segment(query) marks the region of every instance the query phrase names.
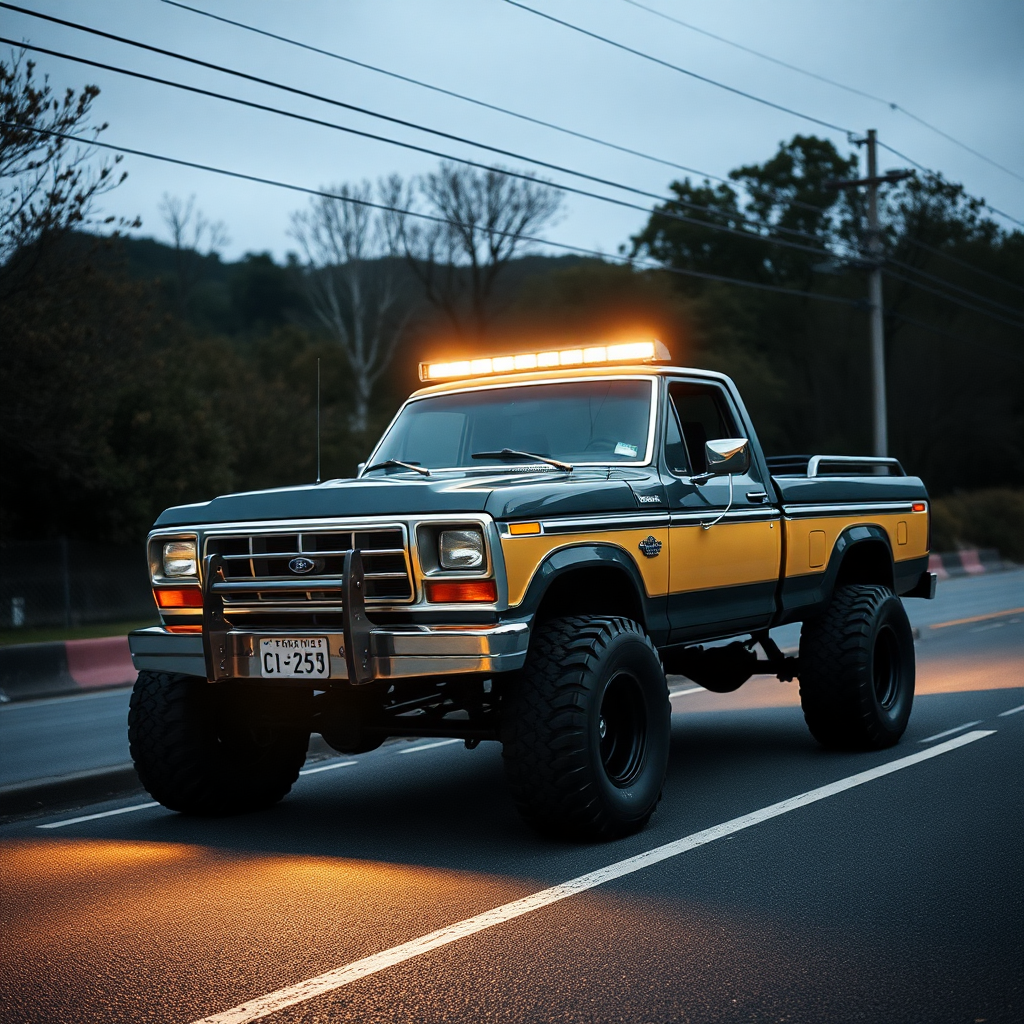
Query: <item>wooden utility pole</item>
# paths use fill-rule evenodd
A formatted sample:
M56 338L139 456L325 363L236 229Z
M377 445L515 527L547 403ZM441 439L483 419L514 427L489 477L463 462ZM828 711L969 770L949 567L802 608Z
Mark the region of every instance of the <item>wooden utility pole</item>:
M877 134L875 129L870 129L865 139L856 140L857 145L867 145L867 176L863 178L827 181L825 187L842 189L863 187L867 188L867 218L866 245L869 269L868 292L870 323L870 345L872 378L874 455L888 456L887 405L885 371L884 316L882 273L883 249L878 211L878 189L880 185L897 182L912 175L910 171L891 171L879 177L877 169Z

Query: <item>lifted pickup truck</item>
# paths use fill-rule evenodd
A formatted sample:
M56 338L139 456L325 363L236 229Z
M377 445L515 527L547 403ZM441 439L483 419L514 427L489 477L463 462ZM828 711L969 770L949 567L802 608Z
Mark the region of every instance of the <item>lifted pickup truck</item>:
M203 815L269 806L288 792L303 764L311 731L342 753L367 752L394 735L501 741L510 791L524 818L543 832L591 840L642 829L659 802L669 754L670 712L666 673L680 673L716 693L734 690L756 673L798 680L809 730L825 747L875 749L897 743L907 724L914 693L914 645L901 597L932 597L936 579L927 572L929 509L925 487L892 459L819 456L765 459L735 384L720 374L657 364L668 355L659 343L636 343L421 366L426 386L406 401L356 478L223 497L164 511L147 541L152 584L163 625L133 632L129 641L139 675L130 706L131 753L144 786L166 807ZM802 621L799 657L784 657L769 635L772 626Z

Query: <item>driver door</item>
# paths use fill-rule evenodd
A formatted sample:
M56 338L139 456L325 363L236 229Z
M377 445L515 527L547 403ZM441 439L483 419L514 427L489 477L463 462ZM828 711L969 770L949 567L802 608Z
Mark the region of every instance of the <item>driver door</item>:
M669 542L669 595L670 643L765 628L773 616L781 559L781 527L779 511L767 504L767 494L754 459L747 473L733 475L730 496L730 477L713 477L704 483L694 482L693 476L707 471L703 444L712 439L746 437L725 388L708 381L673 380L668 383L663 472L671 515Z

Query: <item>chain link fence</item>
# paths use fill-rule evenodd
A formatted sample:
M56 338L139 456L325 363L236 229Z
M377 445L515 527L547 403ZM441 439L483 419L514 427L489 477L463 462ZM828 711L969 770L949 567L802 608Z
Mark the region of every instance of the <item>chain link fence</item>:
M60 538L52 541L14 541L0 543L0 628L60 626L68 627L94 623L136 620L156 617L143 545L122 548Z

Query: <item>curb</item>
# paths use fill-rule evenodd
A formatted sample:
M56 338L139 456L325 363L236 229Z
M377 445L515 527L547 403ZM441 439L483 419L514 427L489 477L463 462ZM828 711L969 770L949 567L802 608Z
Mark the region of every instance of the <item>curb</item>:
M0 702L18 701L44 697L68 696L93 690L132 685L137 675L133 665L126 635L102 638L61 641L0 647Z
M0 824L27 815L46 813L73 808L142 791L143 787L132 763L82 771L55 777L36 779L0 787Z
M933 553L929 555L929 571L935 573L940 581L949 578L983 574L1017 568L1014 564L1003 559L998 550L988 549L966 548L955 552L943 553Z

